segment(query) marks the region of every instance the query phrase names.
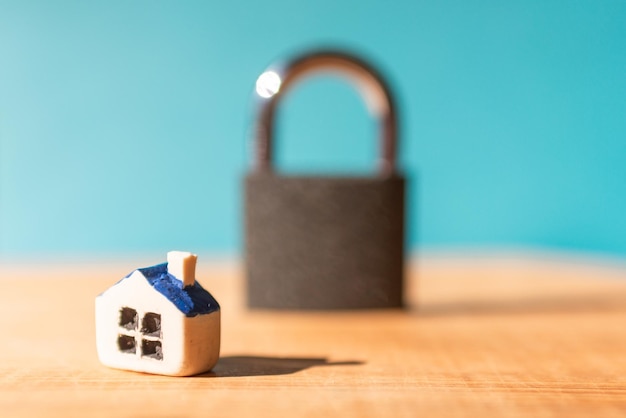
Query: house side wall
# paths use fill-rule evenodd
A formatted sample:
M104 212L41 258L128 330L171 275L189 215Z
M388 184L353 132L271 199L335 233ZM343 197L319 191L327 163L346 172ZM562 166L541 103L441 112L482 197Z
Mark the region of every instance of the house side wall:
M184 319L185 324L184 329L184 346L183 363L179 375L182 376L192 375L207 371L214 367L219 358L221 330L220 329L220 310L212 313Z

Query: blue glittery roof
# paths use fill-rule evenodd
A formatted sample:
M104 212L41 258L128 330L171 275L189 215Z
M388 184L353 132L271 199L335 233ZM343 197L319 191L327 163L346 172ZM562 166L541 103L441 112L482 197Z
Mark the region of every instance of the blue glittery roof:
M209 292L207 292L196 280L192 286L183 287L182 281L167 272L168 263L164 263L155 266L138 269L144 276L153 288L162 294L180 310L184 314L188 317L193 317L197 315L210 313L219 310L219 305Z

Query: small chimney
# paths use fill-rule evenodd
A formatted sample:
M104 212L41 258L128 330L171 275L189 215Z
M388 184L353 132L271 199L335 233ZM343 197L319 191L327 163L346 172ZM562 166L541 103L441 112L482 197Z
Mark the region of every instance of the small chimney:
M198 256L189 252L177 251L171 251L167 253L168 272L183 282L183 287L195 285L195 270L197 257Z

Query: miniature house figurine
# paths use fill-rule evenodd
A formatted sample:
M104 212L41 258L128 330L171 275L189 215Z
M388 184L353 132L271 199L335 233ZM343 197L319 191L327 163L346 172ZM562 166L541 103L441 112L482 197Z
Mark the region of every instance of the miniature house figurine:
M216 363L219 357L220 337L220 307L216 300L195 279L195 268L197 256L188 252L172 251L167 254L167 262L151 267L137 269L96 298L96 337L98 354L101 362L110 367L164 375L189 376L210 370Z

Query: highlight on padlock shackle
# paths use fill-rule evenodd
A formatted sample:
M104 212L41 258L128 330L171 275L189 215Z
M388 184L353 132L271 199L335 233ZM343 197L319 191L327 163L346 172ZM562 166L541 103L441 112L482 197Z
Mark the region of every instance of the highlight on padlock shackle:
M379 173L384 176L396 175L397 121L395 101L389 86L381 74L368 63L359 58L342 51L322 50L301 55L281 65L273 65L260 75L256 83L256 91L260 99L256 127L256 170L269 172L273 171L273 150L272 142L276 108L281 97L296 83L307 76L326 71L336 72L344 76L357 85L371 113L379 119L380 133L380 148Z

